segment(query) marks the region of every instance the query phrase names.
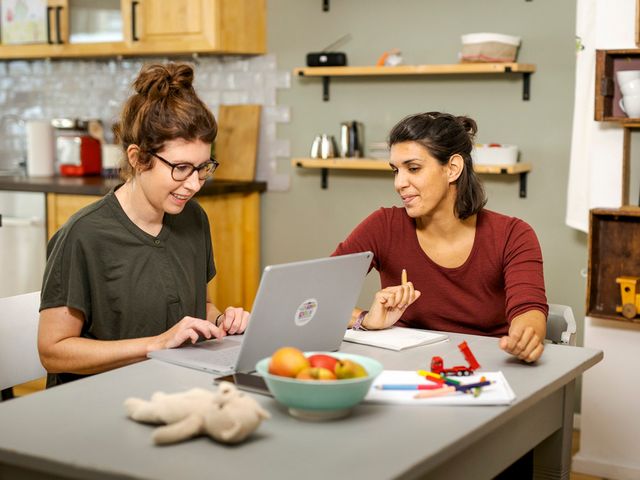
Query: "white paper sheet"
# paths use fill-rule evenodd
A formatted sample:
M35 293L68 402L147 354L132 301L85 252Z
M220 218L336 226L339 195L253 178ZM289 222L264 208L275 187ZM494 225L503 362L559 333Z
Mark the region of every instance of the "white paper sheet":
M344 339L346 341L398 351L417 346L426 345L448 340L447 334L411 328L395 327L388 328L390 329L369 331L361 330L347 330Z
M365 399L366 402L414 405L458 405L462 406L479 405L506 405L512 403L516 396L501 371L495 372L480 372L467 377L450 377L455 380L459 380L463 384L469 384L479 382L483 376L488 380L494 382L490 385L482 388L480 395L476 397L470 393L455 392L444 396L418 399L413 398L420 390L385 390L377 389L375 385L392 384L420 384L433 385L434 383L427 380L415 371L384 370L376 379Z

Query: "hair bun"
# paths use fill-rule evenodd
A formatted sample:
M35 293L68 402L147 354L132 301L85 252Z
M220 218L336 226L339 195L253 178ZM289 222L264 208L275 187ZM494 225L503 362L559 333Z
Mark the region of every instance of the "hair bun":
M476 134L478 129L477 124L472 118L465 116L459 116L455 118L463 127L467 132L472 140L473 140Z
M191 91L194 74L192 67L185 64L180 64L171 63L164 65L155 64L143 67L142 71L132 86L138 94L152 99L159 99L184 89Z

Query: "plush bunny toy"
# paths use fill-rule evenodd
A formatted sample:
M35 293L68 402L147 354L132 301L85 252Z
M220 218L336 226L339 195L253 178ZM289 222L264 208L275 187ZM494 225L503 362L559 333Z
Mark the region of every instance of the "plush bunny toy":
M168 444L182 441L203 434L207 434L219 442L232 444L241 442L257 429L262 420L270 418L269 414L252 398L237 390L233 384L222 381L217 392L196 388L185 392L170 394L159 392L153 394L150 402L137 398L127 398L124 403L129 418L139 422L167 425L154 430L153 439L156 444Z

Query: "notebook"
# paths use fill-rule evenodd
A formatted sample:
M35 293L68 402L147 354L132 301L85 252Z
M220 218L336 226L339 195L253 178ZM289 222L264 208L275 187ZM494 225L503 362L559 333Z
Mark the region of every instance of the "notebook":
M347 330L344 339L346 341L398 351L413 347L431 344L447 340L448 336L446 334L410 328L394 327L383 330Z
M384 370L375 380L364 401L374 403L383 403L413 405L458 405L462 406L477 405L506 405L512 403L516 397L508 382L501 371L493 372L478 372L472 376L459 377L455 376L450 378L458 380L463 384L469 384L479 382L482 377L492 382L489 386L482 387L481 393L477 396L460 392L454 392L446 395L419 399L413 397L419 392L415 390L382 390L375 387L379 385L408 384L434 384L413 371Z
M270 266L264 269L247 329L243 335L226 337L221 340L211 340L181 347L150 352L148 356L155 359L220 375L238 372L253 372L257 361L270 355L281 346L293 346L305 351L335 351L339 348L373 256L371 252L353 254Z

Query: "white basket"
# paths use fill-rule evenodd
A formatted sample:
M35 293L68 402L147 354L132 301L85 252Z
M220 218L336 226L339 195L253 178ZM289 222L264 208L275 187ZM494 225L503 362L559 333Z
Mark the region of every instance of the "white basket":
M461 61L466 62L511 62L515 61L521 41L520 37L494 33L475 33L471 34L462 35L462 50L460 54Z
M472 158L474 163L478 165L512 165L517 163L518 155L518 148L516 145L500 144L476 144L472 152Z

